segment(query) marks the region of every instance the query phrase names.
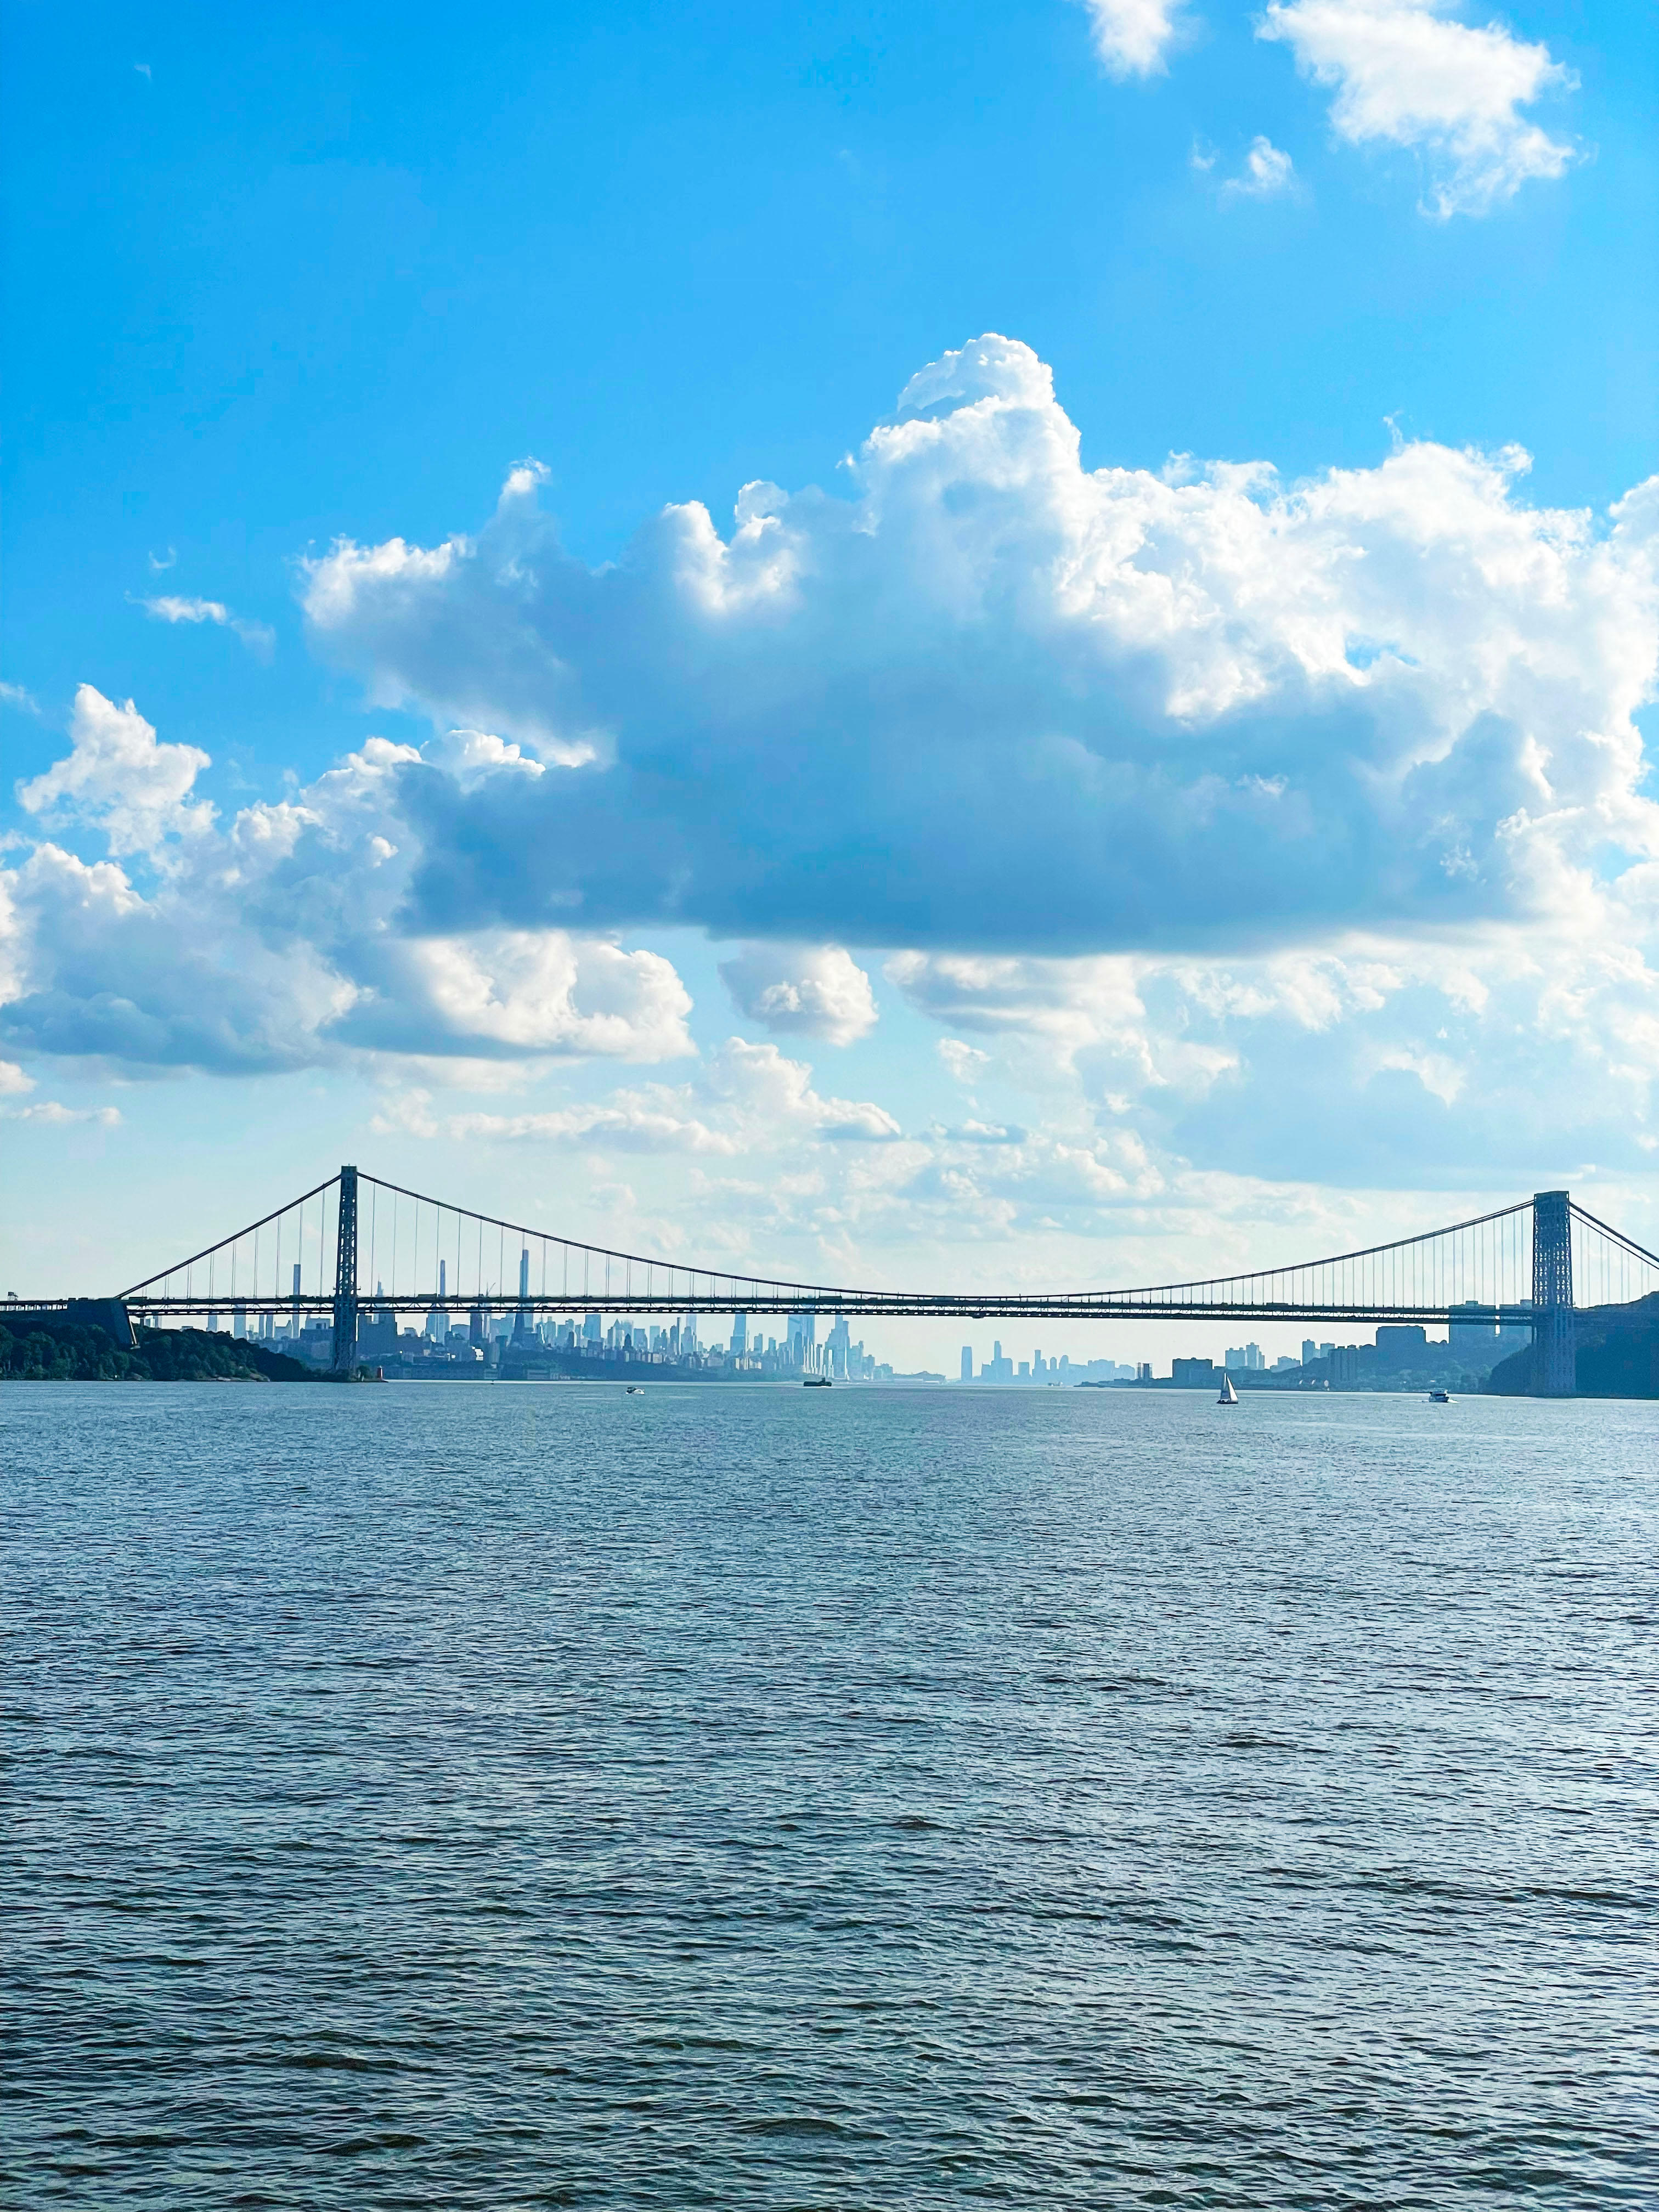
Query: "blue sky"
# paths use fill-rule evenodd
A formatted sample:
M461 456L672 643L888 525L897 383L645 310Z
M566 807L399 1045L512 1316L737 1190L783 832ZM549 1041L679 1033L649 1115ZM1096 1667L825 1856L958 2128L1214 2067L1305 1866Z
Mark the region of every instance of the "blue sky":
M1299 0L1277 9L1058 0L1018 9L11 9L5 63L6 264L6 1220L19 1289L50 1291L239 1218L344 1157L563 1228L844 1279L1100 1283L1307 1250L1570 1176L1654 1242L1650 1086L1659 1060L1651 738L1659 408L1654 22L1639 8L1534 6L1500 16L1404 0Z

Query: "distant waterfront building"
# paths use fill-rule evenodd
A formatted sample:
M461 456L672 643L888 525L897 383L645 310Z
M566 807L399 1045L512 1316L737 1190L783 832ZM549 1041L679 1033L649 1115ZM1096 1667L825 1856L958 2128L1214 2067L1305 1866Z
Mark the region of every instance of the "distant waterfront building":
M1304 1340L1301 1346L1301 1364L1307 1365L1312 1364L1319 1356L1319 1348L1313 1340Z
M1498 1333L1497 1323L1493 1319L1459 1319L1459 1312L1480 1312L1478 1302L1467 1300L1462 1307L1453 1306L1449 1321L1449 1337L1450 1346L1461 1355L1472 1353L1490 1354Z
M964 1346L961 1350L960 1378L963 1382L971 1382L974 1378L974 1356L971 1346Z
M1419 1324L1382 1324L1376 1330L1376 1361L1377 1367L1389 1371L1427 1367L1430 1350L1425 1328Z
M1171 1359L1171 1380L1174 1387L1184 1389L1216 1387L1217 1373L1212 1357Z
M371 1363L395 1357L398 1346L396 1316L387 1309L371 1309L360 1316L356 1348L357 1358Z
M1228 1349L1225 1353L1225 1367L1231 1372L1249 1372L1261 1370L1266 1364L1259 1346L1252 1343L1243 1347Z

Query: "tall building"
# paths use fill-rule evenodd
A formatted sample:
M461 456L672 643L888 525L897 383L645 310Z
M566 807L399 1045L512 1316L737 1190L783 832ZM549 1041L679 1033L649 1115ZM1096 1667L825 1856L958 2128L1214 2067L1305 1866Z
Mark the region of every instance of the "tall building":
M1381 1324L1376 1330L1376 1352L1377 1367L1389 1371L1426 1367L1430 1358L1425 1329L1421 1324Z
M961 1350L960 1378L964 1383L974 1380L974 1358L971 1346L964 1346Z
M1171 1364L1171 1381L1175 1388L1213 1388L1216 1381L1216 1372L1212 1358L1173 1358Z
M730 1351L733 1358L745 1357L747 1351L747 1316L740 1312L732 1316L730 1341Z

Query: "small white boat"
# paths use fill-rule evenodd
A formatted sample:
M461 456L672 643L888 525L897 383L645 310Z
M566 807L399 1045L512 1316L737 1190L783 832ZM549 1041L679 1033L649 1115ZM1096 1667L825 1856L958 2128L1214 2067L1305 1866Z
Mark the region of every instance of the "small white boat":
M1449 1392L1443 1389L1433 1389L1428 1393L1429 1401L1438 1404L1450 1404L1452 1401Z
M1221 1406L1235 1406L1240 1401L1230 1374L1224 1372L1221 1388L1216 1402Z
M642 1395L643 1386L630 1383L626 1386L626 1395Z

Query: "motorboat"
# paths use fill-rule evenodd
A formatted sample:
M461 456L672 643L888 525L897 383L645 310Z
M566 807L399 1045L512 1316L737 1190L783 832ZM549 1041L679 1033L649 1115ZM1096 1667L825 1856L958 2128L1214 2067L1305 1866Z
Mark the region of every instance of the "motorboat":
M1453 1403L1450 1394L1447 1389L1436 1388L1430 1390L1428 1396L1430 1402L1439 1404Z
M827 1389L832 1388L831 1379L825 1376L809 1376L804 1379L803 1387L806 1389Z
M626 1386L626 1395L642 1395L643 1386L634 1383L630 1383Z
M1224 1372L1220 1391L1216 1402L1221 1406L1235 1406L1240 1401L1231 1375Z

